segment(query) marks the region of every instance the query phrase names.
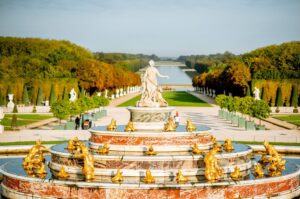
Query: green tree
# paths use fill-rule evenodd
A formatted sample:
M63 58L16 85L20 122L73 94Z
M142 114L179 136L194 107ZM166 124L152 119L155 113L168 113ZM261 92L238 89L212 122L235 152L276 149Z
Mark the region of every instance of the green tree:
M265 87L262 87L261 98L261 100L263 100L267 102L267 98L266 94Z
M17 115L15 114L13 114L11 122L11 128L12 130L16 130L17 128Z
M4 103L4 97L0 89L0 106L6 105Z
M13 89L11 84L8 85L7 94L13 94Z
M82 110L79 103L77 101L79 100L74 101L76 102L70 102L70 116L75 116L80 114L83 112L81 112Z
M38 92L36 105L39 106L43 105L42 104L43 98L43 92L41 87L39 87Z
M246 96L251 96L251 94L250 87L248 85L246 91Z
M36 107L34 104L33 108L32 113L36 113L37 112Z
M289 101L291 101L290 105L294 107L298 107L298 89L296 85L293 85L292 88L291 100Z
M241 98L236 96L233 98L233 110L231 111L236 112L240 110L239 106L240 107L241 102Z
M50 100L49 98L49 103L50 107L56 100L56 97L55 88L54 84L51 84L50 97L49 96Z
M83 87L81 87L80 91L79 98L81 98L85 97L85 91Z
M14 103L13 113L18 113L17 105L15 104Z
M276 106L278 107L283 106L283 102L282 93L281 87L278 87L277 91L276 100Z
M217 95L215 99L216 104L220 106L221 109L226 108L226 102L227 96L223 94L219 94L221 95Z
M55 117L59 119L61 121L63 119L67 119L69 117L70 113L70 103L69 101L59 100L55 102L54 102L51 107L51 111Z
M234 106L234 100L232 96L228 96L226 99L226 108L229 112L233 112L235 107Z
M92 98L94 102L96 108L97 107L103 107L108 105L109 104L109 100L108 99L101 96L102 97L97 96L93 96Z
M267 118L270 114L271 110L267 102L263 100L254 100L254 101L251 107L251 116L254 117L259 118L260 120L260 126L261 124L261 119L263 119Z
M66 87L64 87L62 96L62 100L68 101L69 99L69 95L66 89Z
M245 96L247 97L241 98L240 104L239 111L240 112L244 115L245 114L249 115L249 118L252 114L252 112L251 107L254 101L255 100L251 97L249 96Z
M298 89L296 85L293 85L292 88L291 100L291 104L294 108L293 111L294 113L298 113Z
M28 86L24 85L22 99L24 105L29 105L30 103L28 95L27 87Z

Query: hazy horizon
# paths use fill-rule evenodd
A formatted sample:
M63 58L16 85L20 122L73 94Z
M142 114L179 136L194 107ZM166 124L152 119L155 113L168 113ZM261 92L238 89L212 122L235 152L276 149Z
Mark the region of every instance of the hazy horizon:
M300 40L300 28L298 24L300 20L300 1L294 0L287 1L283 0L230 0L226 1L208 0L189 0L185 1L175 0L167 0L163 1L155 0L134 0L128 1L116 0L104 1L90 0L86 1L74 0L0 0L0 36L25 37L35 37L48 39L67 40L95 52L109 52L153 54L162 57L177 57L181 55L211 54L229 52L236 54L244 53L264 46Z

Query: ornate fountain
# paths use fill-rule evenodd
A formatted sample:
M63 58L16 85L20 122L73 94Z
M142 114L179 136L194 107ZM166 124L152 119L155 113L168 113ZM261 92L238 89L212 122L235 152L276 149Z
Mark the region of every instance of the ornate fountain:
M51 157L46 157L46 164L44 164L43 150L45 150L39 141L32 149L23 162L19 160L9 162L1 167L4 178L2 184L2 195L8 198L45 198L49 197L60 198L187 198L238 198L271 197L292 198L299 195L299 168L295 165L285 161L269 143L265 142L266 154L259 159L254 157L252 150L249 146L232 142L227 139L223 142L217 142L213 136L209 133L212 129L206 126L193 124L191 120L187 121L186 125L176 125L171 117L172 107L168 107L162 97L159 89L149 88L151 83L149 73L155 71L151 63L144 78L144 89L141 101L137 103L138 107L129 107L131 118L127 125L118 125L115 119L105 126L97 126L89 130L91 134L89 141L79 141L77 137L67 143L52 146L50 150Z

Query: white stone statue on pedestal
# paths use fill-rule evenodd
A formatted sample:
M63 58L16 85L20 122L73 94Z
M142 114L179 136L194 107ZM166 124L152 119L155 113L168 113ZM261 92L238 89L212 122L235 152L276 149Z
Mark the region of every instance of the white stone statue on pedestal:
M101 92L97 92L97 96L100 97L101 97Z
M165 76L159 73L159 71L154 67L155 63L153 60L149 60L149 65L146 70L142 78L142 93L141 100L137 102L136 106L139 107L164 107L168 106L168 104L163 98L161 92L162 92L158 84L157 80L157 76L164 78L168 78L168 76Z
M14 94L8 94L8 97L9 101L7 105L8 108L14 108L13 97Z
M116 91L116 93L115 97L118 98L119 98L119 94L120 90L118 89L116 89L115 93Z
M69 100L72 102L76 101L77 97L77 93L75 91L73 87L72 89L69 94L70 94L70 96Z
M256 86L253 92L255 100L260 100L260 91Z
M3 109L4 108L0 107L0 123L1 121L4 117ZM4 132L4 128L3 125L0 125L0 134Z
M104 97L107 98L108 98L108 91L109 90L105 89Z
M120 89L120 95L119 93L120 97L123 96L123 88Z

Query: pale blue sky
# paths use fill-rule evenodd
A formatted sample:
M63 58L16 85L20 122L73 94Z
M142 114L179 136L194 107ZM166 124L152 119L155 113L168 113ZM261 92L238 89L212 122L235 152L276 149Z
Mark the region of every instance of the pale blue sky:
M246 52L262 46L296 40L300 40L300 0L168 0L0 0L0 36L37 37L55 39L64 39L83 46L93 51L156 54L160 56L174 56L194 54L207 54L228 51L238 54Z

